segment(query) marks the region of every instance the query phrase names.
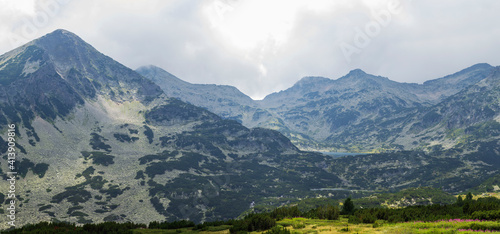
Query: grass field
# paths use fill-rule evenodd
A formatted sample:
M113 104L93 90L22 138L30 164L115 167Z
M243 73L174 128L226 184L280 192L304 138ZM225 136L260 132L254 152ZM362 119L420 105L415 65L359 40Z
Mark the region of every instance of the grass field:
M500 222L490 221L454 220L451 220L435 222L414 222L390 224L378 221L374 224L348 224L346 218L342 218L338 221L316 220L297 218L295 219L286 219L278 222L278 224L286 227L293 232L302 233L478 233L476 232L467 230L489 230L493 229L500 230Z
M416 233L420 234L429 233L458 233L462 234L471 233L482 233L483 231L489 233L500 233L500 231L490 231L493 230L500 230L500 221L494 221L460 220L460 219L431 222L414 222L390 224L378 221L374 224L348 224L346 217L339 220L323 220L298 218L292 219L285 219L277 222L277 224L285 227L293 233L313 234L314 233L371 233ZM213 227L212 231L194 231L190 229L168 230L158 230L138 229L133 232L135 233L203 233L218 234L229 233L229 229L221 230L227 227ZM256 233L265 233L263 232L253 232Z

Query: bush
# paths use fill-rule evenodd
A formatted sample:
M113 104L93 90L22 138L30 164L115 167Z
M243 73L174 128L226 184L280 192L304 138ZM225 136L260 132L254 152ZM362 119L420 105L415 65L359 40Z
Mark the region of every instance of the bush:
M340 213L340 212L337 206L330 205L326 205L324 206L320 206L312 210L311 210L305 214L305 217L310 218L333 220L335 220L339 219Z
M195 227L195 226L194 222L185 220L180 220L182 221L166 222L162 222L154 221L149 223L148 228L153 229L177 229L191 227Z
M271 212L270 216L275 219L280 220L284 218L291 218L298 217L302 216L302 211L301 213L297 206L292 206L294 207L283 207L277 208L273 211Z
M362 223L361 219L357 216L351 215L348 217L348 223L357 224Z
M490 210L488 211L474 211L471 216L472 219L485 220L500 220L500 210Z
M298 222L296 222L292 224L292 227L295 229L301 229L305 228L305 224Z
M373 225L373 229L374 228L382 227L384 225L385 221L383 220L376 220Z
M234 222L233 227L230 228L230 233L237 233L243 231L249 231L247 232L256 231L260 231L269 229L275 226L276 226L276 221L272 218L271 218L269 214L251 214L247 216L242 220L239 220Z
M268 231L263 234L291 234L291 232L284 227L277 225L279 226L276 226L272 228Z

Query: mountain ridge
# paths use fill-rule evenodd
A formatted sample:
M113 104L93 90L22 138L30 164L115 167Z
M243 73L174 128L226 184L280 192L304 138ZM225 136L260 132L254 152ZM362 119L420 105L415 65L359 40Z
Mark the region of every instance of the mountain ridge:
M387 123L397 118L402 118L414 111L430 107L439 103L469 86L474 82L484 79L492 71L493 67L487 64L476 64L459 72L421 84L396 82L385 77L370 75L359 69L354 69L347 74L335 80L322 77L305 77L301 79L288 89L273 93L267 96L262 100L255 101L251 108L259 108L245 113L242 109L248 110L248 107L232 109L224 113L219 109L224 109L222 103L214 102L207 98L192 102L192 95L185 95L181 93L170 93L175 97L204 107L227 118L235 119L250 127L256 126L278 130L289 138L302 149L320 150L363 151L394 149L401 146L383 146L387 134L380 135L375 129L370 130L376 135L369 136L361 130L373 125L373 121L382 121ZM341 140L342 144L338 144L339 137L344 138L346 134L351 135L365 135L364 139L372 142L359 149L359 144L345 144L349 140ZM225 91L215 88L211 90L209 86L203 92L208 92L219 95ZM417 146L406 143L402 147L409 149ZM161 87L165 90L175 86L175 83L170 87L166 83ZM252 115L252 119L243 120L242 116ZM234 105L241 105L237 100L233 100ZM373 141L373 137L378 140Z

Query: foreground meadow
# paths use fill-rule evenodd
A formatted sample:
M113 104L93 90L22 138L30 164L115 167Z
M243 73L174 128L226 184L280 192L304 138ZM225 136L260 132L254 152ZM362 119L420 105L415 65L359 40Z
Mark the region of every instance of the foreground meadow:
M278 226L284 227L291 233L303 234L326 233L406 233L414 233L418 234L433 233L458 233L462 234L473 233L500 233L500 221L465 220L459 219L443 220L432 222L424 222L388 223L378 221L374 224L352 224L348 223L348 219L343 217L338 220L326 220L299 218L285 219L277 222ZM195 231L189 228L174 230L135 229L133 233L146 233L150 234L155 233L203 233L218 234L229 233L229 227L220 226L222 227L213 227L213 231ZM268 231L262 232L251 232L254 233L267 233Z

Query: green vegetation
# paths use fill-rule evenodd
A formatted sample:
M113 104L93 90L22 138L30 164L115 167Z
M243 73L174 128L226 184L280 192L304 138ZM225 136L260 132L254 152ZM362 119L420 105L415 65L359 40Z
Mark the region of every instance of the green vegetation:
M7 152L8 148L7 142L3 140L3 139L0 135L0 154L3 154ZM0 117L2 116L1 114Z
M74 205L78 205L80 203L84 203L88 201L91 197L91 193L87 191L82 188L76 187L68 187L65 191L56 195L52 197L51 203L59 203L66 199Z
M82 151L81 153L85 160L92 159L93 159L93 164L98 165L108 166L112 164L114 164L114 160L113 160L115 156L110 155L106 153L102 152L95 151L93 152Z
M28 61L33 62L39 61L40 63L44 56L44 51L36 46L33 45L26 47L24 53L19 54L14 58L10 60L10 63L6 64L0 71L0 85L7 85L11 83L17 79L23 78L25 77L21 75L25 66ZM37 65L42 67L43 63Z
M195 223L191 221L181 220L182 221L166 222L162 222L154 221L149 223L148 228L153 229L177 229L189 227L194 227L195 225Z
M355 211L353 215L349 216L349 223L373 223L377 220L385 220L392 223L398 222L421 221L435 221L445 219L455 219L459 218L464 219L473 219L479 217L489 217L495 219L496 213L490 211L495 211L500 209L500 199L494 198L480 198L476 200L472 200L472 195L469 193L465 200L461 201L458 198L456 204L446 205L442 205L436 204L424 206L412 206L399 209L378 208L360 209Z
M154 134L151 128L150 128L146 125L142 126L145 128L144 134L145 134L148 140L149 144L152 144L154 138Z
M143 224L137 224L129 222L125 223L106 222L98 224L86 224L82 226L78 226L74 224L67 223L61 222L42 222L34 225L27 225L17 229L7 231L7 233L68 233L80 233L84 234L91 233L99 233L122 234L133 233L132 229L143 228L147 226Z
M103 142L107 141L109 141L105 138L96 133L91 133L91 137L89 145L92 146L92 149L97 150L104 150L108 152L111 152L111 146Z
M155 155L147 155L140 158L139 159L141 165L144 164L145 164L154 160L166 160L170 158L172 158L179 154L179 152L177 151L171 151L173 152L165 151L161 152L163 153L159 153Z
M8 231L6 233L43 233L44 229L54 232L66 232L71 231L82 233L102 232L109 233L159 233L154 230L165 230L160 233L190 233L228 231L231 233L243 233L257 231L267 231L264 233L314 233L351 232L368 233L372 232L399 233L403 232L414 233L454 233L458 231L500 231L500 225L496 220L500 220L500 199L493 198L473 200L469 195L461 205L457 203L450 205L441 205L415 206L399 209L375 208L353 210L353 215L339 216L339 210L337 206L329 205L313 209L302 213L297 206L284 206L267 213L250 214L239 220L232 220L208 222L197 224L191 221L184 220L169 222L162 222L154 221L149 223L147 230L137 228L147 228L144 224L106 222L99 224L87 224L79 227L74 224L62 223L50 223L44 222L34 225L27 225L21 228ZM81 206L74 206L67 211L69 215L81 218L88 215L80 211ZM356 205L352 204L342 210L345 212ZM111 219L115 220L121 218L115 215ZM348 204L352 202L348 200L343 203Z
M494 192L496 188L496 190L500 190L500 173L498 173L493 176L489 178L483 182L479 185L474 188L470 189L471 192L477 193Z
M39 210L39 211L43 211L49 209L53 207L53 205L49 204L50 205L45 205L40 207Z
M130 137L128 134L116 133L112 135L119 141L122 142L127 142L129 143L134 142L140 139L137 137Z
M109 185L109 188L107 189L100 189L99 192L103 194L105 194L112 198L117 197L117 196L122 194L125 191L131 188L129 187L127 187L123 189L120 189L118 185Z
M74 211L83 209L83 206L73 206L75 207L70 207L67 212L67 214L72 214Z
M80 174L76 174L78 175L75 177L79 178L80 176L84 176L84 179L85 177L88 181L90 179L91 175L95 172L95 168L91 166L87 168Z
M32 169L33 173L39 176L39 178L43 178L47 170L48 170L49 164L43 163L39 163L41 164L36 164Z
M98 190L102 194L108 196L108 199L116 197L120 195L125 191L131 188L127 187L122 189L117 185L108 184L107 188L104 187L108 181L104 179L101 175L93 176L95 169L94 167L90 166L76 176L78 178L82 176L85 178L85 182L70 187L66 187L64 192L59 193L52 197L51 203L59 203L66 199L70 202L77 208L80 203L84 203L90 200L92 197L91 193L87 190L89 185L91 189ZM107 208L103 209L97 209L96 212L99 213L108 212ZM95 200L101 200L103 196L95 196ZM82 152L82 154L87 155L92 155L87 152ZM114 209L118 206L110 206L110 209ZM106 205L106 201L104 203L100 205ZM104 212L97 212L102 210Z
M233 225L230 229L230 233L246 232L247 230L248 232L255 231L263 231L271 228L275 226L276 226L276 220L272 218L271 217L270 215L266 214L250 214L243 219L234 221Z
M268 231L264 233L266 234L291 234L291 232L289 230L282 226L276 226L272 228Z
M354 204L350 197L346 199L343 204L341 214L348 215L353 214L354 210Z
M137 171L136 176L134 179L145 179L144 172L142 170L138 170L140 171Z
M412 188L404 189L400 191L392 193L374 193L367 197L353 199L353 200L357 207L370 208L385 207L400 208L405 207L411 205L419 205L442 204L451 204L455 202L455 198L454 196L439 189L428 187L421 187L419 188Z
M165 124L167 125L175 123L186 123L192 121L204 121L217 120L221 118L218 116L200 107L195 106L181 101L177 99L170 99L168 104L160 106L154 107L151 111L146 112L145 117L148 124L150 123Z
M157 174L158 175L164 174L167 170L171 170L175 169L180 170L187 171L191 168L200 169L199 165L205 157L203 155L195 153L184 153L182 157L176 160L165 161L155 162L150 163L146 168L145 172L150 178L154 178ZM141 162L144 162L155 159L162 159L164 160L170 158L172 154L164 152L157 155L150 155L140 158ZM204 165L206 169L207 165Z
M18 165L17 167L18 175L24 178L25 178L29 170L30 170L40 178L43 178L45 174L49 167L49 164L43 163L35 164L28 159L23 157L22 161L18 162L17 161Z

